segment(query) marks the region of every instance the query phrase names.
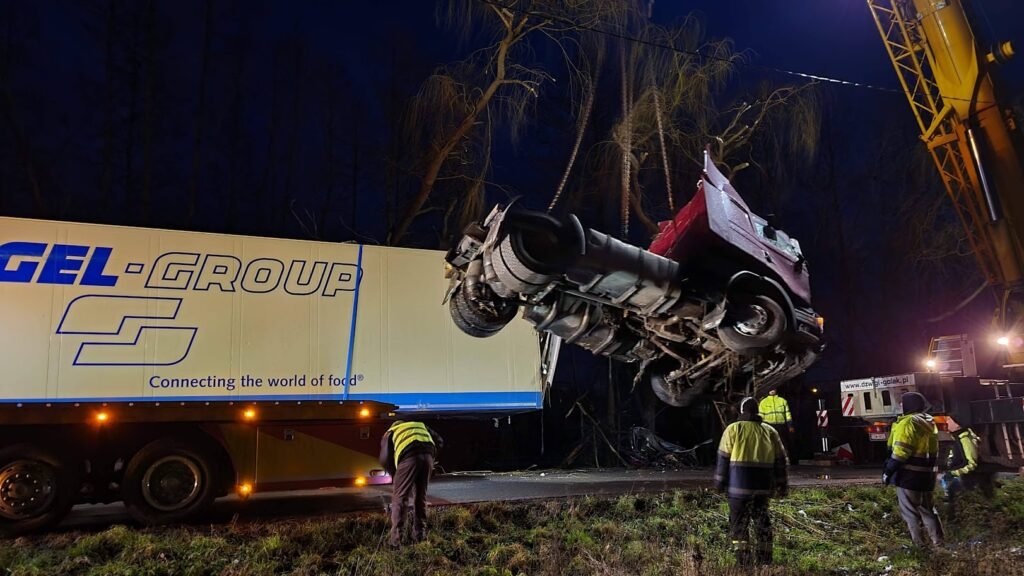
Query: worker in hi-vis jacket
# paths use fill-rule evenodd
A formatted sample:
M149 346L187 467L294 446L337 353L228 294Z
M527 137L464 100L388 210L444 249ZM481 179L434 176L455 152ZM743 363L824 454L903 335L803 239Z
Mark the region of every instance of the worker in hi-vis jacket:
M424 539L426 527L426 495L437 450L444 444L441 437L421 422L408 422L399 420L393 423L381 439L380 462L393 478L393 492L391 504L391 527L389 543L392 547L402 546L404 526L409 508L413 508L412 529L412 541L418 542Z
M715 480L718 489L727 493L730 512L730 536L738 565L770 564L772 560L773 534L768 509L771 496L785 497L788 493L787 456L779 435L773 427L763 422L758 413L758 402L752 397L747 397L740 402L738 420L727 427L723 433L719 446ZM752 522L754 526L755 546L751 550L749 529Z

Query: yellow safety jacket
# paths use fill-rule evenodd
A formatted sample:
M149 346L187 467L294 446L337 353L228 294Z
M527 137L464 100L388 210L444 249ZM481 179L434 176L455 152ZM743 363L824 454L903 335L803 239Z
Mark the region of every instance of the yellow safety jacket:
M893 482L896 486L915 491L933 491L935 486L936 463L938 451L938 431L930 415L922 413L915 413L901 416L892 427L888 442L896 469Z
M428 429L423 423L417 422L400 422L392 425L388 431L392 434L391 438L394 448L394 460L396 468L404 452L415 442L423 442L433 445L434 441Z
M787 489L786 453L778 433L770 425L751 420L742 420L730 424L724 432L719 445L715 479L718 489L727 490L729 498L741 498L759 495L768 495Z
M787 401L783 397L769 395L761 400L759 404L759 412L765 423L777 425L791 423L792 419Z
M958 442L958 446L950 455L948 464L950 468L954 468L949 472L956 477L963 477L973 472L978 467L978 447L981 439L970 429L963 429L953 434Z

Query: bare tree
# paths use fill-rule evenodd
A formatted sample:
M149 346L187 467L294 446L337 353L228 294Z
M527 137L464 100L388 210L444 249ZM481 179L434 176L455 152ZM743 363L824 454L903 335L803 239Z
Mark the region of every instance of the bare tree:
M115 98L115 81L116 69L115 42L117 31L117 16L115 0L108 0L105 19L104 46L104 65L105 69L103 115L103 141L101 167L100 198L100 204L105 213L109 205L112 192L114 174L114 113L116 105Z
M399 243L427 203L446 165L469 164L474 151L482 146L479 126L498 117L508 122L514 137L518 126L537 97L542 85L551 78L544 70L522 64L530 37L542 36L554 41L568 58L566 48L561 45L562 37L574 28L570 17L593 19L608 0L577 0L566 2L555 0L510 0L503 2L472 0L450 0L444 18L447 23L458 26L467 34L485 29L494 31L497 40L487 48L476 52L466 61L439 69L427 80L414 104L410 122L428 149L421 167L422 173L419 190L410 201L389 236L389 244Z
M609 40L619 45L620 55L621 115L611 130L611 143L604 143L606 162L620 165L620 191L623 234L627 235L630 208L650 235L658 232L657 224L646 213L643 190L650 187L645 181L655 174L663 178L664 202L657 205L671 212L675 209L672 187L673 167L668 159L678 156L690 160L690 166L700 166L704 147L711 143L714 157L730 177L751 165L750 144L769 127L781 135L777 144L797 148L809 158L813 153L819 118L812 100L804 98L809 86L764 88L753 97L723 107L736 67L746 56L735 52L729 40L704 42L698 19L691 17L675 28L665 28L634 16L621 23L622 34Z

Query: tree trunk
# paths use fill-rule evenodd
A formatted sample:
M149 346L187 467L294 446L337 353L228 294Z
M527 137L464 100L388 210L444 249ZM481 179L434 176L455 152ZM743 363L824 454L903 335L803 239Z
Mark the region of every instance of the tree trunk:
M272 94L267 153L263 171L262 198L258 199L258 204L263 204L265 208L270 209L267 222L274 216L272 208L275 199L276 179L277 174L275 169L276 161L277 144L280 120L281 99L278 78L280 71L280 57L276 54L274 64L274 69L271 74L272 86Z
M191 226L198 212L198 191L200 176L200 169L206 110L206 97L212 29L212 16L213 0L207 0L205 8L204 21L204 29L198 99L194 120L195 124L192 155L192 163L189 189L187 223Z
M620 72L621 98L623 122L621 178L621 190L620 203L622 239L627 240L629 231L629 211L630 205L631 163L630 159L632 143L632 137L631 114L626 57L626 50L624 41L620 41Z
M318 219L317 229L320 236L325 236L327 216L334 201L333 197L336 184L335 179L335 114L336 110L335 101L335 94L333 88L333 78L328 72L326 98L327 117L325 124L325 155L326 169L324 174L325 180L325 189L324 198Z
M16 105L13 90L10 84L10 67L13 54L14 14L14 7L13 2L9 7L7 22L5 29L5 52L0 63L0 87L2 99L0 106L4 120L12 134L18 159L25 171L25 176L30 188L38 217L45 217L47 213L47 207L42 192L34 157L28 137L17 122Z
M358 228L360 220L358 210L359 184L360 178L360 158L361 146L360 123L360 113L358 105L353 105L351 145L352 166L351 171L351 192L350 223L351 233L357 236L358 241L359 230Z
M431 158L421 182L420 189L405 211L400 221L390 236L388 244L394 245L399 243L429 198L442 168L449 154L471 131L480 113L486 109L494 95L507 78L506 66L509 49L521 38L520 34L526 24L525 16L520 22L507 28L505 37L500 41L495 60L496 71L493 79L480 95L470 112Z
M109 213L110 198L112 194L114 171L114 115L115 105L114 84L115 62L116 8L115 0L109 0L107 10L105 37L105 73L103 137L100 186L100 207L103 214Z
M278 224L282 232L289 212L290 201L293 197L293 187L296 170L296 163L300 138L302 110L302 81L303 77L302 70L304 55L304 46L297 40L293 65L294 75L293 90L292 128L289 139L286 163L286 168L284 188L280 197L280 204L278 210L279 222Z
M238 202L241 186L244 181L243 174L249 174L250 166L243 166L242 159L242 151L244 144L243 122L244 82L244 75L247 61L246 54L248 47L244 40L239 40L236 48L237 52L234 70L229 128L230 137L227 212L227 223L228 231L237 232L237 218Z
M653 236L657 234L660 230L658 226L646 213L642 205L642 194L637 175L634 172L633 179L633 192L630 193L630 204L637 218L643 225L648 232Z
M4 105L3 110L5 119L13 136L18 157L25 171L25 175L30 187L38 217L45 217L48 213L46 204L39 181L37 169L29 140L17 121L15 112L16 108L14 97L7 78L0 78L3 82Z
M124 177L123 192L125 202L131 202L135 191L133 179L134 167L136 124L138 119L139 91L140 78L142 71L142 64L140 54L140 49L143 21L143 16L140 12L136 11L133 17L133 25L131 46L128 52L130 61L129 76L129 92L128 123L125 136L124 159Z
M146 74L144 92L143 117L143 178L141 196L141 224L146 225L150 224L152 199L153 163L153 154L152 150L154 130L155 87L156 69L156 15L155 0L148 0L146 6Z

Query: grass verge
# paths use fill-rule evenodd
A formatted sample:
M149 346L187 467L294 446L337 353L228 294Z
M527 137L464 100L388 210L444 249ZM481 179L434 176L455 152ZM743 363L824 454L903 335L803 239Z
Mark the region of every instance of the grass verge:
M429 540L394 552L383 545L387 524L383 513L238 525L138 529L116 526L99 533L67 533L0 541L0 574L19 575L379 575L581 575L604 574L675 575L750 574L875 574L1024 575L1024 481L1005 482L991 501L971 492L964 499L959 522L947 525L949 549L930 554L913 551L895 504L895 491L878 487L796 489L787 500L773 502L776 565L755 571L734 569L726 533L728 510L723 497L703 490L606 498L594 497L524 503L493 503L432 509Z

